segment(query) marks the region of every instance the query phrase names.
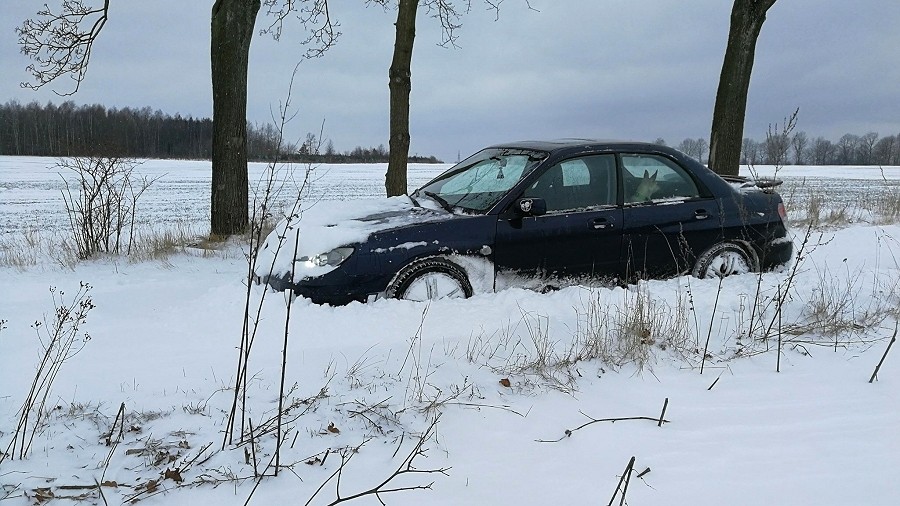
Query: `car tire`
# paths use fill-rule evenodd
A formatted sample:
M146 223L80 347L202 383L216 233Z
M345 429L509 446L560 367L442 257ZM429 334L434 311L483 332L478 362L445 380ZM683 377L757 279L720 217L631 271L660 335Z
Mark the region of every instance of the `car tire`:
M472 286L464 270L456 264L446 259L438 257L431 257L415 261L404 267L397 275L386 290L386 297L406 300L421 301L454 298L468 298L472 296L473 292Z
M759 271L759 265L756 256L749 254L747 250L739 245L731 242L724 242L715 245L702 254L698 259L692 271L693 276L702 279L716 277L721 278L733 275Z

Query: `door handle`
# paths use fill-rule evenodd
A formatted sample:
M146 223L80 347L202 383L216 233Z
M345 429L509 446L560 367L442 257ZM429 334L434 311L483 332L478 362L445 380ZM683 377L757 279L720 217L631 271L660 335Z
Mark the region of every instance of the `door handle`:
M697 209L695 212L695 219L700 220L708 219L709 215L706 210L702 209Z
M613 228L614 224L610 222L605 218L596 218L589 222L590 227L594 229L602 229Z

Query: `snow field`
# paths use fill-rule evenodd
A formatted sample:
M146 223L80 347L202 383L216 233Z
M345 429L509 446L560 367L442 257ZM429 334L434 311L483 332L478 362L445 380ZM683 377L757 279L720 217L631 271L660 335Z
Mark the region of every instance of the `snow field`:
M81 352L63 365L52 391L53 414L25 460L9 459L0 464L0 494L11 504L31 504L38 489L49 488L56 496L84 494L88 503L120 503L136 495L145 504L227 504L304 502L341 462L339 451L371 439L352 457L340 482L344 497L386 479L439 412L441 416L415 465L424 471L450 468L446 473L401 476L392 486L434 486L381 496L389 504L606 504L632 455L636 471L651 470L639 480L633 474L626 497L629 504L845 504L894 505L900 490L895 474L900 465L900 365L889 354L876 383L867 383L892 334L900 305L900 226L894 223L813 231L796 270L712 280L685 278L647 282L628 289L571 287L547 295L516 288L428 305L394 300L329 308L298 299L290 309L286 404L297 404L288 416L279 477L265 478L254 492L253 466L245 460L244 446L221 449L225 421L231 405L245 299L246 265L238 243L216 256L177 254L162 261L130 262L119 257L76 263L70 270L45 261L23 269L1 267L0 319L7 320L0 336L0 452L10 439L42 349L30 324L52 312L50 285L73 295L80 281L89 282L94 305L83 329L91 335ZM281 294L267 293L249 365L248 415L257 428L276 413L286 309ZM33 159L0 159L0 221L8 231L23 221L53 222L55 175ZM185 220L202 220L206 162L149 161L144 165L186 182L182 193L163 189L148 202L155 223L168 207L185 213ZM335 167L316 183L329 187L317 194L351 196L380 191L381 168ZM609 343L609 334L642 343L643 367L607 348L605 360L576 360L588 344ZM781 313L783 343L779 373L776 336L763 341L747 337L751 311L767 326L779 316L771 300L787 289ZM103 442L123 402L128 416L123 441L113 449ZM648 420L597 422L563 436L593 418L658 417L667 398L664 426ZM269 433L255 445L260 467L270 460L275 442ZM313 504L326 504L335 498L331 481ZM94 483L116 481L102 490L61 488ZM180 483L162 475L173 468L182 469ZM261 287L252 287L251 303L265 296ZM146 492L149 481L159 480L155 493ZM379 504L373 495L357 502ZM849 170L833 178L860 176Z

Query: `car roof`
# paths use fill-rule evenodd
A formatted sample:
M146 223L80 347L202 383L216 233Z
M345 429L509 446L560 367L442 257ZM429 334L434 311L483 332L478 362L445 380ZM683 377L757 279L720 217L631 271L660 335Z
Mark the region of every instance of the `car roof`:
M492 148L517 148L530 149L542 151L553 152L575 148L608 149L638 148L647 149L658 149L666 147L653 143L638 141L603 139L567 138L562 139L548 140L530 140L500 143L489 147Z

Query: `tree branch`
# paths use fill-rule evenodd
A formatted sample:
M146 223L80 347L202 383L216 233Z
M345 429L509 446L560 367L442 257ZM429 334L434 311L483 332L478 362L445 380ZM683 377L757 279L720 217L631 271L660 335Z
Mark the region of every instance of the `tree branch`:
M35 18L26 19L16 30L21 48L21 52L35 62L26 68L33 76L35 83L22 82L21 87L38 89L52 82L63 75L69 75L75 82L75 89L63 93L53 90L57 95L66 96L76 93L85 77L92 50L93 44L108 20L109 0L105 0L101 8L91 8L85 5L83 0L63 0L60 13L54 14L46 4L43 10L38 11ZM89 28L83 29L86 24L90 24Z
M280 40L285 19L294 13L303 27L309 31L309 35L300 43L308 48L303 57L309 59L321 57L328 49L335 45L341 33L338 29L340 24L332 19L329 9L328 0L263 0L262 4L265 8L267 16L273 16L273 20L268 27L261 30L259 34L270 34L275 41Z

